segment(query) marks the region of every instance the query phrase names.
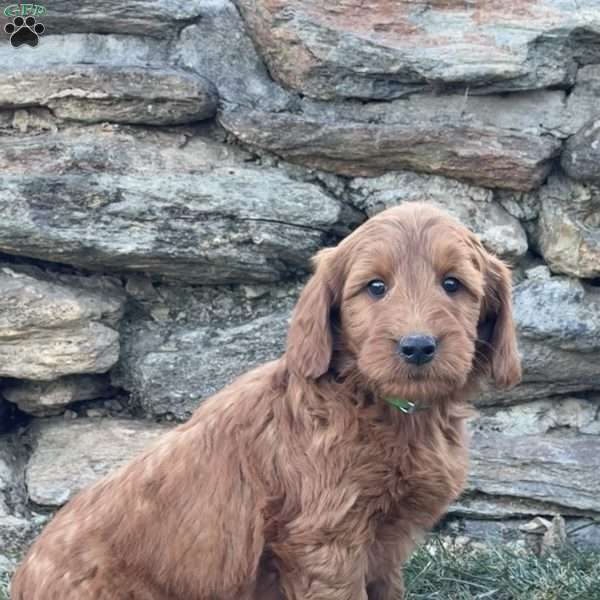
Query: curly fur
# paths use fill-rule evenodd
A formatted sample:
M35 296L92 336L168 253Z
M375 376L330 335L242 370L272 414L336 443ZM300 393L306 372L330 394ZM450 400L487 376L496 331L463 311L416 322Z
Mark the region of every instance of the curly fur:
M469 415L467 401L487 374L501 387L515 385L521 376L511 312L510 273L503 263L485 251L475 236L445 214L429 206L413 204L387 210L366 222L337 246L318 253L315 272L300 296L290 327L287 350L281 358L245 374L201 405L189 422L178 427L127 466L79 494L59 512L37 540L17 572L12 585L12 600L396 600L403 595L402 565L420 534L433 526L464 487L468 464L465 418ZM396 352L396 340L414 331L431 333L439 338L439 351L432 363L419 367L405 363ZM407 416L383 400L388 394L412 400L421 410ZM378 301L365 292L368 281L382 278L390 290ZM441 288L441 279L450 274L462 282L461 290L451 296Z

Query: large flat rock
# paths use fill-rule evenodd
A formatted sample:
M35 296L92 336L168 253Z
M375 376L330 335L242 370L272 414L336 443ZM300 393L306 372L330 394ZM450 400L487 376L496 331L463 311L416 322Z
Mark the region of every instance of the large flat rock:
M169 40L152 38L140 35L99 34L91 33L72 33L65 35L61 32L53 32L53 35L43 36L43 50L39 51L42 46L32 47L25 45L20 46L18 52L18 67L22 72L22 76L26 77L29 70L35 72L45 67L59 70L67 65L101 65L149 67L164 67L168 60ZM1 44L0 49L0 62L7 66L6 72L10 72L9 65L13 65L15 48L9 44Z
M36 270L20 271L8 265L0 265L0 376L38 380L50 380L65 375L79 373L104 373L117 361L119 353L119 335L117 329L118 322L123 313L124 295L120 287L111 280L98 277L88 279L76 277L51 278Z
M79 419L71 422L58 418L35 422L31 433L34 449L27 464L25 477L30 501L39 506L50 508L58 508L72 498L75 494L107 474L125 464L165 433L170 427L153 423L119 419Z
M561 92L549 92L550 96L526 99L471 98L465 104L465 98L457 95L417 97L386 103L365 104L353 102L329 103L303 101L301 109L293 112L273 112L259 108L225 106L219 117L221 124L243 142L253 147L272 152L292 162L347 176L377 176L393 170L407 170L443 175L488 187L529 190L540 186L551 169L551 162L560 149L560 140L552 135L541 135L550 132L562 135L563 121ZM521 127L527 117L537 110L540 114L535 126Z
M578 62L595 62L599 57L600 7L595 0L581 0L574 4L567 0L538 0L507 3L498 1L472 3L429 0L379 0L375 2L348 0L343 5L305 0L235 0L274 77L286 86L312 97L326 99L345 97L386 100L425 89L464 86L479 92L526 90L555 86L565 86L573 82Z
M465 515L471 518L493 519L530 518L540 515L553 515L557 513L569 515L596 514L597 506L590 509L574 504L573 498L566 494L559 502L556 496L533 493L528 490L536 484L556 486L564 484L561 479L571 484L570 461L578 459L580 449L576 441L571 452L565 452L563 441L568 443L572 438L585 440L583 445L594 442L600 433L600 396L593 395L584 398L570 397L556 397L532 401L509 406L497 406L481 409L479 416L471 421L471 428L474 433L473 446L474 460L470 482L461 497L451 508L450 513ZM503 470L497 481L506 483L506 487L501 491L489 489L484 478L496 476L497 470ZM558 453L545 464L545 444L553 445L557 439ZM534 451L521 457L519 453L520 443L529 438ZM524 475L514 475L514 480L506 482L512 469L521 458ZM581 485L580 474L575 472L571 494L578 496L576 485ZM514 437L517 445L515 449L505 450ZM492 451L492 445L498 437L500 441L496 452ZM537 469L545 470L545 479L539 477ZM492 463L490 474L486 473L487 465ZM565 472L557 474L562 467Z
M313 183L291 178L281 168L261 168L248 162L248 156L216 141L202 132L185 134L93 127L56 134L7 138L0 145L0 163L3 167L0 209L4 217L0 223L0 251L97 269L144 272L205 284L244 281L274 281L309 268L309 259L326 240L344 234L363 217ZM25 168L35 160L36 170Z
M115 0L102 0L91 3L83 3L72 0L55 0L47 7L47 14L39 19L46 25L48 33L85 33L89 32L109 34L128 34L147 35L161 37L174 36L181 27L195 19L201 17L203 6L207 4L207 0L133 0L124 4Z
M410 172L396 172L373 178L356 178L350 182L351 198L352 202L369 216L391 207L408 202L428 202L448 212L477 234L488 249L503 258L509 260L515 260L525 254L528 249L526 233L517 219L512 216L498 203L494 202L492 191L439 176L423 175Z
M92 123L106 121L122 123L159 125L176 124L202 120L212 117L216 111L217 93L212 83L200 76L166 67L152 68L147 67L80 64L53 66L51 70L47 68L36 68L21 69L6 73L0 82L0 104L6 107L19 107L37 105L48 107L59 118Z
M562 507L565 513L581 511L600 513L600 498L597 491L600 487L600 474L597 468L597 440L595 436L578 436L538 435L512 436L499 433L474 434L471 446L471 465L467 492L494 496L500 496L516 502L530 500Z

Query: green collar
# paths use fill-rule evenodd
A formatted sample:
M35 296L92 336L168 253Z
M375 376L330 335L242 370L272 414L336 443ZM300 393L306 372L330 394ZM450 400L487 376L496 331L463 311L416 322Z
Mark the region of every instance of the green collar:
M385 397L384 400L389 404L393 406L405 414L410 414L427 407L419 408L412 402L404 399L395 397Z

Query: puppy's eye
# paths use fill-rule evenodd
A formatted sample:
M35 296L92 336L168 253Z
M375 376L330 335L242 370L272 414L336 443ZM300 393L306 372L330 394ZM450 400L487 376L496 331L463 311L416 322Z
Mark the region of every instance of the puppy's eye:
M375 298L380 298L384 296L387 290L385 283L381 280L373 280L367 284L367 289L370 295Z
M442 286L446 292L450 294L454 293L458 291L461 285L457 279L453 277L445 277L442 283Z

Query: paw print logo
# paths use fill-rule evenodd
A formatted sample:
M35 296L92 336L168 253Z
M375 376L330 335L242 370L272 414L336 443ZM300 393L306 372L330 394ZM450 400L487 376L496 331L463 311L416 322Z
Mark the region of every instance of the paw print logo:
M6 33L11 35L10 40L13 47L18 47L24 44L34 47L38 44L40 35L44 34L45 28L42 23L36 23L36 19L32 16L28 16L25 20L20 15L14 18L12 23L7 23L4 28Z

